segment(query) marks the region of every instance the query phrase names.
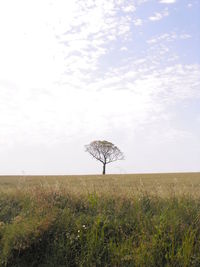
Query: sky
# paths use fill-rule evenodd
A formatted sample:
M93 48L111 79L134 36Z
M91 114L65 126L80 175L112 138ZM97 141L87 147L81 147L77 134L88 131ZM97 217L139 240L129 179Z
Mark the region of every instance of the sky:
M85 145L95 140L107 140L118 146L125 156L125 160L108 165L107 173L185 172L200 171L200 23L199 16L200 0L63 0L6 0L0 0L0 170L0 174L26 175L31 174L97 174L102 172L102 165L85 152Z

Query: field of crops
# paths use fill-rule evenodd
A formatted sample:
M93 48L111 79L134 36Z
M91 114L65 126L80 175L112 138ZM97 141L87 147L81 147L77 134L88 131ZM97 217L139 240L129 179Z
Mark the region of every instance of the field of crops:
M176 173L172 174L139 174L95 176L26 176L0 176L0 266L18 266L22 267L33 266L135 266L200 266L200 173Z

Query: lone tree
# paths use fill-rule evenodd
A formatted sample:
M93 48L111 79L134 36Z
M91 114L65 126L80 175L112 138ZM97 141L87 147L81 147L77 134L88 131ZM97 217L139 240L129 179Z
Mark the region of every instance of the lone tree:
M112 143L104 140L105 141L94 141L89 144L85 146L87 152L97 160L101 162L103 165L103 176L106 172L106 164L119 160L123 160L124 158L124 156L120 149Z

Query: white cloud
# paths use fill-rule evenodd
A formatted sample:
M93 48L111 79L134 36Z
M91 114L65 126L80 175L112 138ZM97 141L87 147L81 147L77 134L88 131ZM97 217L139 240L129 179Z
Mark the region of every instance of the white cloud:
M129 49L125 46L124 46L119 49L122 51L127 51Z
M174 42L172 41L180 39L184 40L187 39L192 38L191 34L185 33L178 34L177 32L168 32L170 33L165 33L154 37L146 41L149 44L154 44L162 42L165 43L170 42Z
M199 85L200 69L199 65L170 61L178 55L172 54L168 43L178 39L186 39L191 37L188 33L167 32L153 36L148 33L149 39L147 41L144 32L139 42L135 26L143 26L143 19L134 17L138 4L146 1L133 1L132 6L129 1L118 0L114 1L99 0L95 1L86 0L68 1L62 0L58 1L40 0L30 1L20 0L12 2L12 9L9 1L0 3L0 30L1 34L0 57L0 71L1 75L0 86L0 142L5 151L7 146L19 144L36 146L43 145L47 147L64 144L73 140L77 141L81 138L91 138L98 136L115 136L121 141L121 133L126 140L128 134L131 139L137 129L168 119L168 111L169 107L187 99L195 99L199 97ZM164 11L153 15L149 19L153 21L159 20L168 15L166 8ZM146 48L145 41L150 45ZM119 51L127 51L125 54Z
M138 18L138 19L133 20L134 25L137 26L142 26L143 22L143 20Z
M171 4L176 3L176 0L160 0L160 3L167 4Z
M134 12L136 9L137 8L133 5L128 5L123 7L123 11L128 13L129 12Z
M81 83L85 90L70 88L63 86L58 86L47 89L32 89L28 90L16 88L7 90L4 84L0 86L0 125L2 130L0 134L3 145L15 142L36 143L42 142L48 144L57 142L61 142L66 138L70 138L77 135L81 132L82 136L99 134L118 129L123 125L124 128L134 131L140 125L144 125L160 118L169 105L174 104L185 99L191 99L200 97L199 87L200 83L200 66L196 65L179 65L145 72L144 66L139 69L143 61L139 61L136 65L128 66L122 69L118 68L109 72L103 80L87 83Z
M164 33L164 34L154 37L148 40L147 41L148 44L152 44L157 43L161 41L169 42L172 41L177 38L177 34L175 33Z
M122 4L111 1L83 1L78 1L71 3L61 0L59 3L46 0L41 4L38 0L31 4L23 0L14 3L11 11L9 2L1 4L0 19L1 41L0 59L1 57L0 68L1 76L5 80L9 80L12 76L12 81L21 87L26 87L30 85L33 87L47 87L51 84L56 81L64 82L69 79L80 83L85 77L84 71L91 76L98 69L98 61L100 57L107 53L108 49L107 44L119 38L127 38L130 31L131 22L128 16L120 15L119 17L118 10ZM128 3L123 3L123 9L125 13L134 11L136 8ZM69 72L69 77L65 74ZM37 20L34 19L37 15Z
M181 34L180 37L180 39L190 39L192 36L189 34L183 33L185 34Z
M149 20L154 21L158 21L169 15L169 12L166 10L161 13L156 12L154 15L149 17Z

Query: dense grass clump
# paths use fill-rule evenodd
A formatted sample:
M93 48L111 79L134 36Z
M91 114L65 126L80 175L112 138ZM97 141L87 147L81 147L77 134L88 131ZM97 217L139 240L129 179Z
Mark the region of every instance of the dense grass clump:
M200 266L200 199L187 196L173 196L166 198L142 193L131 197L102 195L95 193L89 193L82 196L56 190L45 191L38 188L28 192L18 191L11 193L0 193L0 266L16 267L39 266L132 266L150 267L161 266Z

